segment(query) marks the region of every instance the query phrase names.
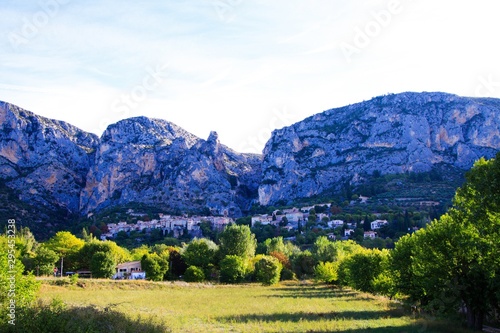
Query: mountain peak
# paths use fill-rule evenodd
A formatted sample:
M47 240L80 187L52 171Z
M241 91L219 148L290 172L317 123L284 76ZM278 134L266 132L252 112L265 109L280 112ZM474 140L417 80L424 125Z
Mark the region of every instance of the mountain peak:
M100 139L105 142L140 144L151 145L160 145L169 144L176 139L180 138L184 139L188 147L193 146L199 139L199 138L176 125L163 119L149 118L144 116L140 116L121 120L114 124L109 125Z
M420 172L429 171L438 165L467 170L480 157L493 157L500 148L500 99L471 98L438 92L428 93L417 93L407 92L376 97L368 101L328 110L274 132L266 145L263 166L263 183L258 190L260 203L266 205L282 200L288 201L320 194L327 191L337 191L345 182L359 183L362 174L371 174L375 171L386 173Z

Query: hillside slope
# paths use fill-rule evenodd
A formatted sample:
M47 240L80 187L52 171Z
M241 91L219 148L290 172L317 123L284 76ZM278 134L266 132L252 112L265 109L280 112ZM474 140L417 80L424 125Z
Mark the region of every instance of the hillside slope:
M403 93L378 97L368 101L326 111L315 115L288 127L274 131L264 150L263 171L263 180L259 190L259 203L265 205L286 202L327 192L337 192L345 183L356 184L362 183L365 177L374 173L389 174L430 171L438 166L440 170L468 170L475 160L482 156L492 158L500 148L500 100L487 98L468 98L442 93Z

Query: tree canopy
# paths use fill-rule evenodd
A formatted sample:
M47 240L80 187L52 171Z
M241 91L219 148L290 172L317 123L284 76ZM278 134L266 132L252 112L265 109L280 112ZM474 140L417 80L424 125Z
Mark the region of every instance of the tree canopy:
M467 174L465 184L457 190L452 207L446 214L412 236L406 236L396 243L396 248L392 255L392 266L395 272L395 283L400 290L431 311L444 312L457 312L462 304L466 306L468 328L481 331L485 315L491 310L500 307L500 236L500 152L495 159L487 160L481 158Z
M238 256L244 258L249 258L255 256L256 244L255 235L251 233L250 228L246 225L229 225L220 235L220 249L221 257L223 258L228 255L233 255Z

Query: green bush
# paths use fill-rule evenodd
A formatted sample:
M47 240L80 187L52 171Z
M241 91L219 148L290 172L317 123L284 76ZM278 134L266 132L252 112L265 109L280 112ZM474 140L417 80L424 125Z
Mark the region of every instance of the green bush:
M201 282L205 280L205 275L202 269L198 267L194 266L191 266L186 269L184 276L184 280L187 282Z
M322 282L329 283L333 283L337 281L338 279L338 268L339 266L338 262L320 262L315 268L315 279Z
M75 285L77 284L79 277L79 275L78 274L74 274L69 278L70 280L70 284Z
M293 270L298 278L305 279L303 278L308 278L314 274L315 260L311 252L306 250L297 255L292 261Z
M116 261L114 260L113 255L109 252L103 252L99 251L99 252L94 253L91 260L90 267L94 278L111 278L115 272L116 265Z
M137 332L146 333L162 333L171 331L162 323L156 323L154 318L140 318L142 317L131 318L121 312L106 308L103 309L91 306L69 307L59 300L53 300L51 304L41 303L31 307L20 308L17 313L18 317L14 326L4 322L0 322L0 331L8 333L13 332L26 332L49 333L59 332L92 333L110 333L114 332L133 333Z
M291 269L284 267L283 268L281 272L281 275L280 280L283 281L291 280L295 280L297 279L296 275Z
M160 256L155 253L149 253L142 256L141 262L141 268L145 271L146 275L146 279L154 281L162 281L168 271L169 266L168 259L164 256Z
M36 281L33 274L23 275L24 266L19 258L8 258L11 253L7 252L14 249L14 244L11 239L4 236L0 236L0 248L7 251L0 253L0 322L7 324L9 320L15 319L16 325L18 321L17 318L13 318L13 314L10 313L9 309L11 301L15 301L16 310L28 306L33 302L39 289L40 283ZM14 267L11 266L12 262L8 260L14 260ZM15 315L17 316L17 311Z
M372 283L373 289L375 293L390 297L392 299L396 294L396 287L395 282L392 276L386 271L384 271L372 280Z
M227 255L221 260L220 265L220 278L221 282L230 283L236 283L240 282L244 279L246 270L245 269L245 264L244 259L240 257L235 255Z
M264 285L272 285L278 283L280 279L281 269L282 271L282 266L278 259L274 257L270 256L263 256L260 260L255 263L255 274L256 280Z

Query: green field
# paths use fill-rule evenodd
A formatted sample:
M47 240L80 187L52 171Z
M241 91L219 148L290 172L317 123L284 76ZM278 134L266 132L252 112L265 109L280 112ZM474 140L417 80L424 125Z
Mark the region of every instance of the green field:
M403 309L401 305L385 298L356 292L348 289L341 290L324 285L318 285L307 282L293 282L271 287L266 287L255 284L233 285L189 284L181 282L165 283L141 281L82 280L76 285L54 286L54 280L45 280L42 286L40 295L43 300L61 299L70 308L74 306L93 306L105 311L113 310L124 313L128 318L135 319L139 316L144 320L152 317L154 322L163 322L169 332L250 332L370 332L374 333L447 332L461 332L455 324L423 318L418 319Z

